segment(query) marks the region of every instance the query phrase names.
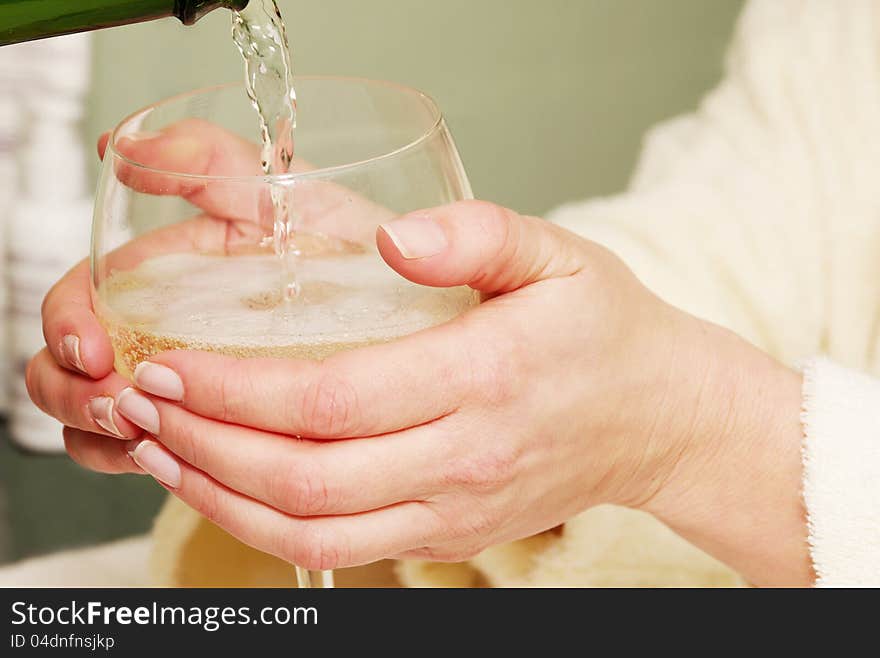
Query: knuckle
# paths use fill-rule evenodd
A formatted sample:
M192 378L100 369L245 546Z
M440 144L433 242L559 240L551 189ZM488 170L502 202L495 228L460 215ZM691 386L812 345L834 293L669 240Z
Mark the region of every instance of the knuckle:
M497 317L488 316L484 318L465 317L463 322L464 346L455 375L457 383L467 394L469 398L493 404L505 403L517 397L528 381L527 367L531 361L525 346L533 342L532 337L514 323L506 322L505 331L497 332ZM487 344L484 337L488 331L493 335L491 343Z
M516 451L506 446L494 448L480 455L472 455L451 461L451 470L449 478L453 484L472 492L481 494L494 493L506 487L515 477L518 459Z
M466 516L459 522L456 534L461 538L477 542L481 542L495 530L496 524L495 518L487 511L478 507L476 511Z
M174 448L174 452L181 456L185 461L197 467L202 467L206 464L203 442L205 432L199 430L192 416L186 417L174 407L164 410L161 420L161 429L163 441Z
M473 221L478 222L480 230L486 235L489 243L502 250L509 240L511 224L509 211L502 206L483 200L470 200L463 203L473 216Z
M447 561L442 559L442 549L438 549L434 547L423 547L408 552L405 556L406 558L422 560L434 562L442 562Z
M201 486L194 496L191 505L209 521L221 527L224 525L225 515L219 497L217 488L210 486Z
M233 357L213 355L205 365L204 371L197 374L191 371L187 386L197 390L199 398L213 399L213 411L212 416L235 423L252 419L256 409L263 408L261 404L254 404L268 402L267 396L274 400L275 394L273 389L269 389L266 383L277 375L273 367L267 364L266 359ZM191 397L197 397L195 391Z
M512 356L515 351L506 349L502 345L497 345L493 348L479 355L474 355L469 359L470 369L468 378L472 394L490 404L499 404L508 400L515 394L517 377L514 376L515 360Z
M359 425L360 417L359 403L355 389L329 365L323 364L317 374L306 386L299 406L300 422L307 434L332 438L343 437L354 433Z
M278 468L276 473L272 477L270 485L270 497L283 509L293 514L305 516L322 514L329 509L330 495L326 480L312 469L296 463L289 463Z
M350 552L345 550L342 542L332 535L309 524L304 524L302 532L297 535L291 533L287 535L284 557L296 565L308 570L319 571L336 569L347 564L350 558Z
M224 420L234 420L238 418L240 414L240 410L242 401L246 396L242 395L242 388L246 387L247 378L243 377L238 374L219 372L214 381L214 387L215 398L218 406L220 417Z
M516 229L517 223L511 221L510 211L498 205L483 201L469 201L469 208L473 213L476 227L482 235L486 251L483 260L485 264L475 275L469 283L475 287L479 288L484 280L492 276L499 271L504 271L514 259L520 246Z

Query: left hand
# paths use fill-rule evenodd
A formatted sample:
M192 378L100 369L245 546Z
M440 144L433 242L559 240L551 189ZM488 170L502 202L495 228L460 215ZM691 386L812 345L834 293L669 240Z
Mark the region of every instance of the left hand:
M138 368L135 383L147 396L131 388L117 396L118 412L156 437L138 445L133 458L175 495L244 542L309 569L333 569L395 556L461 561L492 545L548 530L590 506L607 502L639 507L648 505L676 481L684 491L694 468L705 468L707 454L721 454L717 399L725 410L737 396L731 364L769 366L770 360L729 333L671 308L645 288L620 260L601 247L543 221L480 202L467 202L409 215L378 230L377 243L387 264L410 280L431 286L470 285L492 299L448 323L390 343L335 355L323 362L262 359L240 360L209 353L171 351Z

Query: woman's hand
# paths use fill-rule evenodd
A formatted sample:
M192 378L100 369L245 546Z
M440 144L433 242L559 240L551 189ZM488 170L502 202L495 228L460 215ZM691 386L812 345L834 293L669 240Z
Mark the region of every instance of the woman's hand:
M117 413L114 397L130 383L113 371L114 354L109 338L95 315L91 301L88 261L83 261L66 274L48 293L42 305L43 331L47 346L30 361L26 373L28 391L35 404L64 424L64 440L68 452L74 460L95 470L108 473L144 473L130 458L131 440L141 436L142 431ZM187 222L167 227L141 237L107 256L115 266L130 267L144 258L158 253L189 250L224 251L234 246L229 242L244 239L253 242L252 234L259 229L254 220L253 208L239 199L240 205L224 204L223 190L171 189L161 174L147 177L134 175L137 170L123 167L116 174L129 185L150 193L173 193L185 196L207 213ZM249 173L259 157L256 147L233 135L204 122L189 121L173 126L164 133L123 140L117 147L127 157L148 163L158 169L183 165L191 173L233 176ZM109 133L98 140L98 155L103 158L108 145Z
M391 343L337 355L321 363L289 360L238 360L208 353L168 352L139 367L134 378L141 392L129 388L116 397L118 412L156 438L139 443L135 460L182 500L248 544L311 569L345 567L388 557L462 561L487 547L549 529L594 504L614 503L648 510L759 583L806 583L810 577L799 488L799 377L729 333L670 307L647 290L615 256L594 244L546 223L478 201L408 215L379 229L376 243L388 264L411 281L434 286L469 285L492 299L448 324ZM768 536L775 536L776 547L767 551Z
M104 473L143 473L127 454L133 446L131 442L142 434L141 430L116 412L113 398L128 385L127 381L113 371L113 351L107 336L94 314L90 296L88 261L84 261L72 269L48 294L43 304L43 328L47 346L30 361L26 373L27 388L34 404L64 423L64 440L69 453L79 463Z
M91 301L88 262L83 261L65 275L49 292L42 307L44 337L48 346L30 361L26 376L29 393L36 406L64 423L64 440L68 452L76 462L105 473L144 472L130 459L131 441L143 432L117 413L114 397L130 383L113 371L114 354L109 338L95 316ZM230 177L251 175L260 172L258 147L208 122L189 120L167 127L163 132L142 134L120 139L115 148L128 160L150 165L151 171L129 166L127 160L115 159L116 175L126 185L144 193L182 196L205 213L187 221L146 234L107 255L111 265L128 269L146 257L166 252L187 251L225 252L235 249L240 242L252 246L266 227L260 228L261 204L269 203L268 197L241 195L241 185L234 196L222 186L186 186L178 179L161 174L161 170L184 171L192 174ZM357 241L365 241L364 223L373 226L389 213L335 186L319 181L301 185L298 201L302 222L313 230L323 230ZM98 141L98 155L103 159L111 136L106 132Z
M68 451L81 465L107 472L140 472L129 453L173 493L247 543L312 569L346 566L391 556L459 561L488 546L551 528L591 505L610 502L648 510L758 584L807 583L811 578L800 489L800 378L728 332L675 310L650 293L615 256L598 246L544 222L482 203L469 202L388 221L377 235L377 247L390 266L414 282L438 286L468 284L491 299L450 323L391 343L337 355L321 363L286 360L235 360L212 354L185 352L164 354L137 370L138 392L112 371L112 348L90 305L86 265L78 266L55 287L43 306L47 349L33 360L27 374L31 395L42 408L64 422ZM236 207L190 194L189 199L213 215L206 223L251 221L248 208L219 219L216 214Z

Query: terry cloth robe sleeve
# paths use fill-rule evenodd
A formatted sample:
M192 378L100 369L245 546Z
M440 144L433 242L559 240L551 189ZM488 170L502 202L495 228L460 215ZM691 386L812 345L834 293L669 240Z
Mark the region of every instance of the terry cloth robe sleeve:
M663 124L650 132L631 184L624 195L563 206L550 219L617 252L649 287L673 304L733 330L792 366L809 356L823 353L849 368L877 375L880 365L880 1L753 0L742 13L728 57L724 79L694 113ZM818 359L806 367L804 415L805 498L809 516L809 539L820 585L880 584L880 383ZM518 585L556 585L719 584L722 572L664 534L658 523L629 510L600 507L568 521L563 536L531 547L528 542L492 549L474 561L490 583ZM418 580L419 566L405 566L411 582Z

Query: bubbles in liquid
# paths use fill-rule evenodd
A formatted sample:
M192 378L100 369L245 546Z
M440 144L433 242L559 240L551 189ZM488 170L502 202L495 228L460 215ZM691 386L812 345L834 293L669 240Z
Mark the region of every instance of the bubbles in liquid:
M128 376L139 362L168 349L195 349L216 351L242 357L265 356L321 359L345 349L383 342L448 321L478 302L474 292L466 288L435 289L413 284L392 271L374 252L348 252L330 251L320 256L301 259L298 275L301 291L297 298L285 304L278 286L278 261L270 254L220 256L185 253L163 255L146 260L132 270L115 272L98 288L99 311L109 331L117 356L117 370Z

